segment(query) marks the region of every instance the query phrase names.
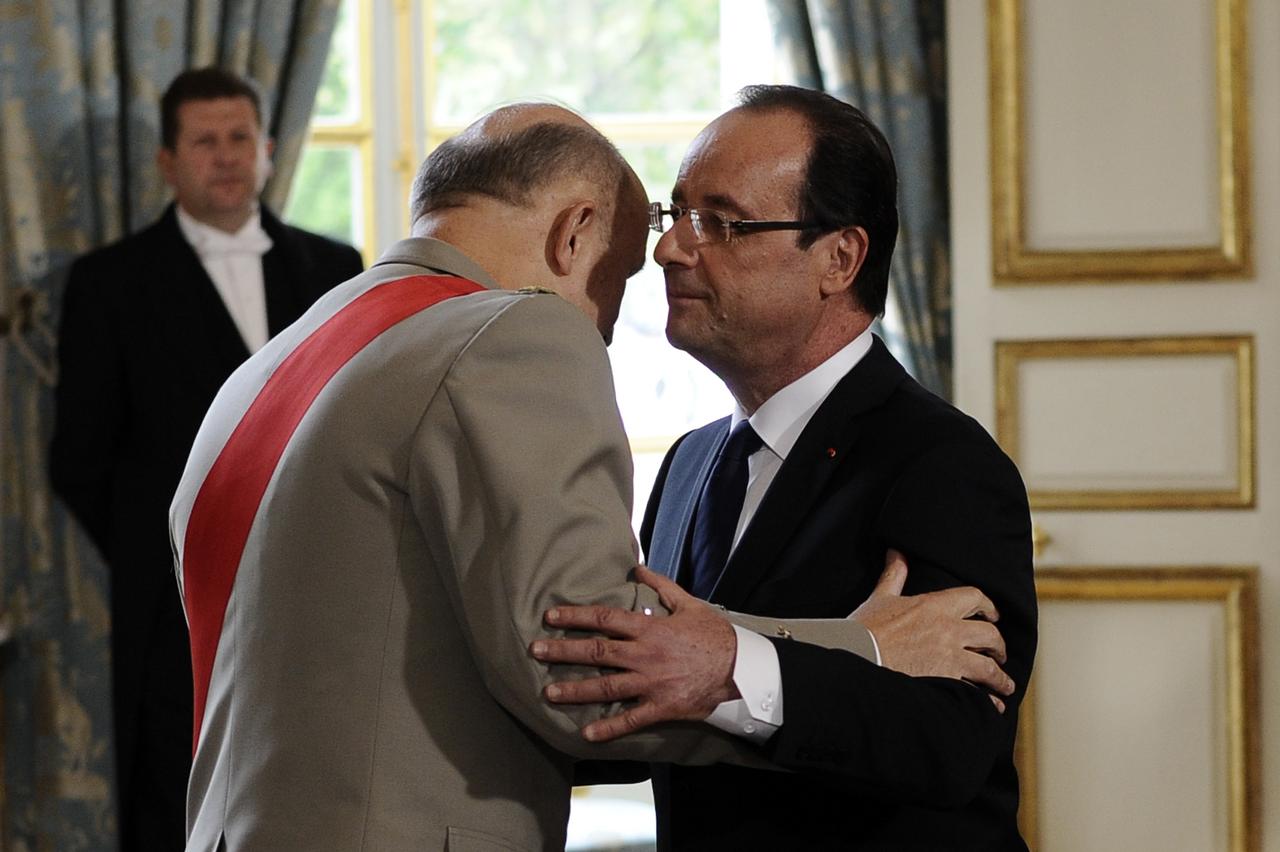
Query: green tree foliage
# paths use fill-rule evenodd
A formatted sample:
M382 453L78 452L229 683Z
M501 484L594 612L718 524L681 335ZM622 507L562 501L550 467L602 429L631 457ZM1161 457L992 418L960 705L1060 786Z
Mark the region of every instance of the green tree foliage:
M330 146L310 145L301 158L285 213L286 220L298 226L350 243L355 243L354 207L359 203L353 191L357 185L354 175L358 156L356 149Z
M352 120L354 111L352 84L357 56L355 52L355 0L344 0L340 6L331 47L317 95L313 111L313 118L323 120Z
M565 0L553 3L534 0L436 0L435 95L434 120L439 123L463 123L501 102L522 98L549 97L591 114L696 112L716 110L719 100L719 0Z

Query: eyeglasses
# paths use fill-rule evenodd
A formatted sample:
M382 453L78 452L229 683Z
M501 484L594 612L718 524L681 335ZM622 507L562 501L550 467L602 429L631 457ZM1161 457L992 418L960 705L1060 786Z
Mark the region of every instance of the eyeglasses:
M682 218L688 217L697 244L708 244L729 242L735 234L744 234L780 230L803 230L819 227L818 223L793 220L788 221L770 220L740 220L728 219L714 210L703 208L685 208L674 204L669 208L663 209L661 202L651 202L649 209L649 224L652 231L664 233L663 216L671 216L672 226Z

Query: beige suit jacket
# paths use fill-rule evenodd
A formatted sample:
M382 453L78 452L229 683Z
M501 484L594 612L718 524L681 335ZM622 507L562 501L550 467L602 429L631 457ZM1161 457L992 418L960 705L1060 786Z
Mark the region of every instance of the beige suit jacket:
M631 462L601 336L580 312L556 296L499 290L479 267L446 243L416 238L400 242L371 270L332 291L237 371L219 393L200 431L171 511L171 532L193 640L212 635L205 701L197 684L198 739L188 798L189 850L277 850L543 849L563 847L573 758L621 758L689 763L761 762L747 745L702 725L669 725L606 745L587 744L578 729L601 709L549 706L540 695L552 672L527 656L528 642L544 633L541 614L552 605L595 602L628 608L660 606L651 590L626 579L638 557L630 526ZM232 446L260 448L264 438L239 434L272 376L302 357L308 337L343 329L355 301L404 278L442 274L468 278L484 287L408 315L360 347L317 390L269 471L220 611L211 601L187 538L197 500L237 499L253 465L226 456ZM853 626L826 639L866 651L865 634ZM306 391L300 384L273 391L288 402ZM749 626L772 633L774 623L745 619Z

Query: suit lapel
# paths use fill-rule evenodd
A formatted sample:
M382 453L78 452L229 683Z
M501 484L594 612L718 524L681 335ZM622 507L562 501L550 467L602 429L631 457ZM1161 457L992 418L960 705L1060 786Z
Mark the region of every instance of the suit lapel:
M776 560L823 495L830 478L848 458L860 435L866 415L882 404L907 375L877 336L869 352L837 385L815 413L785 460L733 553L710 600L730 608L742 607L756 586L768 575Z
M200 373L212 371L223 377L250 356L247 347L216 288L194 250L183 236L178 226L175 209L172 205L158 224L153 282L157 289L154 294L159 324L170 337L170 352L194 354L190 368Z
M262 228L272 240L273 246L262 258L265 303L267 314L269 336L274 337L305 311L308 305L303 296L299 275L304 273L292 235L283 224L263 206L260 210Z
M686 545L695 508L715 458L727 437L729 418L725 417L688 435L675 450L661 494L654 522L652 539L647 550L650 568L676 581L680 575L687 550Z

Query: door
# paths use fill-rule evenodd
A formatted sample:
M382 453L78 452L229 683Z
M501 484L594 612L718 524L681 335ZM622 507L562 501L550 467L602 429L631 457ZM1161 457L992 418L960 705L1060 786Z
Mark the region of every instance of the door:
M989 0L953 0L948 7L948 41L956 402L986 425L1018 462L1033 501L1042 638L1020 740L1025 831L1039 850L1280 849L1280 732L1258 720L1280 718L1280 634L1275 628L1280 561L1280 220L1280 3L1275 0Z

